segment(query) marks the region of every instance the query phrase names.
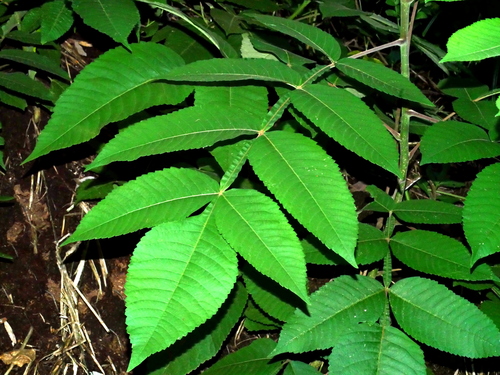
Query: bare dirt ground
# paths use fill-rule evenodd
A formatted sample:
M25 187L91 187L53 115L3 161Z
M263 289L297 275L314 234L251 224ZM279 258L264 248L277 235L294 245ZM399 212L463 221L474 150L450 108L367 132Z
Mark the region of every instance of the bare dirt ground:
M59 248L59 241L74 230L80 218L89 207L85 204L73 205L75 188L82 177L81 168L86 156L86 148L75 148L70 155L62 152L34 164L20 165L32 149L45 116L35 116L32 110L24 114L9 109L1 108L0 118L6 143L5 154L7 169L0 177L0 194L13 196L16 200L0 207L0 251L13 256L13 260L0 262L0 336L0 370L3 374L11 367L12 373L42 374L85 373L92 370L97 374L125 374L129 355L129 345L125 330L123 288L128 260L129 249L109 250L104 243L93 243Z

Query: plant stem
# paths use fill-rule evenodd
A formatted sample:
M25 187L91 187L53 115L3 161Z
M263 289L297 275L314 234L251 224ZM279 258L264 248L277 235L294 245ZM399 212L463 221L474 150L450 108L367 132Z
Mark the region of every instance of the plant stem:
M293 12L294 13L287 18L291 20L292 20L299 16L304 10L311 2L311 0L304 0L302 4Z
M410 113L408 108L403 107L401 111L399 148L400 154L400 171L401 177L398 182L399 188L395 193L394 198L395 202L401 202L405 194L406 182L406 178L409 166L409 135ZM401 63L401 75L409 79L410 73L409 53L410 49L411 31L414 15L410 22L410 11L413 0L402 0L400 4L401 10L400 41L402 41L400 45ZM392 256L389 250L384 260L383 279L384 287L388 290L392 282ZM387 238L391 238L395 225L395 218L391 211L386 223L385 232ZM390 325L390 309L388 297L386 299L383 316L380 320L380 325L385 326ZM415 5L414 14L416 9Z

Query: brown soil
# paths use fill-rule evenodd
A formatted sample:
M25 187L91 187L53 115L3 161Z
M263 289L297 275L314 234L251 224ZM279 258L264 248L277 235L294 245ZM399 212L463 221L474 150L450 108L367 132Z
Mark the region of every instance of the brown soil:
M22 114L18 111L2 108L0 112L0 120L3 126L2 134L6 141L5 156L7 167L5 174L0 176L0 194L14 196L13 204L3 204L0 208L0 252L14 256L13 261L0 261L0 318L4 324L0 328L0 370L3 374L10 365L14 366L12 373L21 373L27 366L31 367L29 374L52 374L73 373L74 367L79 367L78 373L89 371L106 374L125 374L129 356L129 346L125 328L123 288L128 260L128 255L120 256L101 249L94 244L60 248L56 244L74 229L87 205L73 205L74 194L81 172L86 150L76 148L70 156L61 151L44 163L20 165L32 149L42 123L35 123L32 110ZM12 360L28 333L32 327L32 333L21 353ZM75 253L62 261L71 250ZM88 303L84 302L78 291L82 294ZM23 366L22 371L17 365Z

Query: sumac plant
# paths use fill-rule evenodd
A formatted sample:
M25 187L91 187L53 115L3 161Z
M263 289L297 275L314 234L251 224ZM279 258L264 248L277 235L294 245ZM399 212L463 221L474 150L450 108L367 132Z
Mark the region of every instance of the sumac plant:
M170 167L142 175L114 189L85 216L74 233L63 243L108 238L150 227L133 251L126 283L126 323L133 349L129 369L133 369L149 357L153 374L186 374L217 354L228 335L243 316L248 330L279 331L279 341L263 338L215 363L204 374L275 374L284 369L285 374L318 374L319 370L300 360L300 353L322 350L317 358L326 363L331 374L426 374L424 355L419 342L462 357L480 358L500 355L500 332L489 314L500 306L499 299L492 293L489 308L482 310L450 289L452 282L497 290L499 280L485 257L500 250L499 163L486 167L475 180L464 205L436 200L437 183L428 184L429 199L415 199L409 174L418 153L409 139L412 118L437 119L434 106L409 79L410 1L400 1L400 26L386 20L385 29L398 30L396 40L384 46L400 48L401 73L359 55L348 56L334 36L304 22L246 11L239 14L237 20L245 29L239 49L198 21L190 24L217 47L223 56L187 63L167 45L150 41L133 43L107 51L83 70L55 104L52 117L40 135L35 149L26 161L92 139L107 124L120 121L155 105L173 105L178 110L126 124L102 149L86 170L152 155L206 148L219 167L209 172L201 169ZM499 156L500 147L490 135L499 133L491 117L477 122L471 114L469 123L450 121L425 124L421 144L421 165L452 163ZM368 168L392 176L392 186L366 186L373 199L364 209L381 213L378 228L359 221L352 194L328 147L342 147L368 161ZM343 265L343 273L312 293L308 294L306 264ZM271 30L297 42L306 57L253 37L252 30ZM459 240L436 231L440 224L462 224L466 239ZM465 89L451 90L469 110L494 103L472 101ZM394 122L373 103L377 98L400 108ZM396 260L414 271L397 278L393 278L392 261ZM160 3L148 2L153 6L187 20L183 13ZM238 178L251 168L262 184ZM325 18L334 14L342 6L322 8ZM350 17L367 17L365 13L351 8ZM367 273L355 270L362 264Z

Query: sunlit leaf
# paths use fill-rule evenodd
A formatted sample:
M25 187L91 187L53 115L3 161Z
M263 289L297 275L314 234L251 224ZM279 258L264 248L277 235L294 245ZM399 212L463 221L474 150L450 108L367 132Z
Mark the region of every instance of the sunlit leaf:
M496 163L485 168L478 174L469 191L464 205L463 220L463 226L466 238L472 250L472 254L471 264L482 258L500 251L500 200L498 194L498 188L500 185L500 163Z
M182 221L169 222L155 227L144 236L138 244L131 259L125 287L126 299L126 324L132 347L132 354L128 371L135 367L150 355L166 348L195 329L215 314L229 294L236 280L237 272L237 258L235 253L221 237L214 225L209 223L207 214Z
M390 302L393 313L398 323L406 333L425 344L456 355L472 358L482 358L500 355L500 332L493 322L473 304L453 293L444 286L434 281L417 277L410 277L398 281L390 290Z

